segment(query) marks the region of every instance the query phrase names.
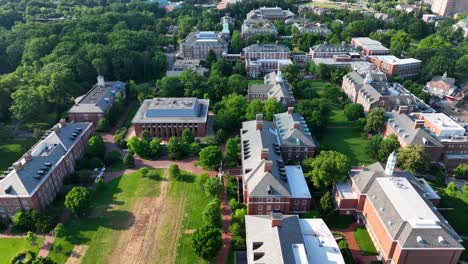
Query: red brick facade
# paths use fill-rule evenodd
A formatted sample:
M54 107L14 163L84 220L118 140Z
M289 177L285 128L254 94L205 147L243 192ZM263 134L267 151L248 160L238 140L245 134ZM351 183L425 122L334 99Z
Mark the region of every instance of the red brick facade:
M189 128L192 132L195 137L206 137L206 123L154 123L152 124L134 124L135 132L136 136L140 136L143 131L145 130L150 132L151 136L155 137L164 138L169 138L173 136L180 137L184 129Z

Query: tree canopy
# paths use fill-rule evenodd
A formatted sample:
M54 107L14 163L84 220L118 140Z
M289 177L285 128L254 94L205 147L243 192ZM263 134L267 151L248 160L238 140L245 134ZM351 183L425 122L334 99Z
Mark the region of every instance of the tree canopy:
M341 181L346 179L348 172L350 168L350 162L347 156L341 153L334 151L321 151L319 155L311 160L306 162L310 164L311 170L306 173L306 177L313 183L315 187L320 188L325 188L331 185L335 181Z

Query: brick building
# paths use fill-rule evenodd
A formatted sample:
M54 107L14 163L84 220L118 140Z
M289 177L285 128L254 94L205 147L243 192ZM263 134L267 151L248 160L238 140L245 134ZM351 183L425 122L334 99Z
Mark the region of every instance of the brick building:
M457 13L462 13L468 11L468 1L464 0L433 0L432 2L431 9L433 13L443 16L447 16L451 17Z
M323 36L327 36L331 32L325 24L304 22L305 23L294 23L293 26L297 28L297 33L300 34L319 34Z
M396 110L403 106L410 112L411 112L421 109L425 109L429 107L398 83L392 83L388 82L385 74L381 72L372 70L365 72L358 72L354 71L347 74L343 77L342 88L344 92L353 103L357 103L362 104L366 113L375 108L383 108L387 111Z
M62 186L64 176L68 175L74 172L76 161L84 155L86 150L88 138L92 132L92 123L68 123L63 119L46 133L38 143L37 143L6 171L0 178L0 217L12 217L19 209L43 209L52 202Z
M191 32L180 44L181 55L182 55L184 59L193 59L206 60L210 51L214 52L217 58L222 58L223 54L228 53L228 41L225 35L221 32L203 31L201 32Z
M458 88L455 84L455 78L451 78L447 76L447 72L446 74L445 72L443 76L434 76L431 81L426 83L425 90L431 94L437 96L441 97L448 96L452 96L457 89Z
M465 129L443 113L414 113L410 114L400 111L392 111L389 115L385 125L384 136L395 134L403 148L411 144L422 145L433 162L444 164L448 169L452 169L459 164L468 162L468 139Z
M290 84L283 78L280 68L277 72L272 72L264 76L264 84L248 84L247 98L251 101L258 99L263 101L273 97L277 101L284 107L288 107L294 105L296 101L293 95Z
M275 38L279 37L278 36L278 31L276 27L273 23L269 22L263 24L249 23L248 24L244 23L242 26L241 35L242 39L247 40L252 37L258 35L271 35Z
M313 138L307 125L302 115L294 112L294 107L288 107L288 111L284 113L276 114L275 113L273 122L278 132L278 136L281 153L284 160L288 161L301 161L307 158L314 157L316 149L318 145L314 138Z
M359 224L363 224L369 233L372 241L384 263L412 264L416 263L433 264L445 263L456 264L463 251L462 240L438 211L436 207L440 199L436 192L422 179L417 178L409 172L395 170L396 154L392 152L385 166L378 162L365 167L351 170L349 181L337 183L334 187L334 196L341 214L355 214Z
M184 98L154 98L154 99L145 99L132 120L136 135L139 137L144 130L149 131L153 137L168 138L175 136L180 137L184 129L189 128L195 137L206 137L209 101L208 99Z
M126 85L124 82L116 81L105 81L103 76L97 76L97 82L90 91L84 95L76 98L74 106L67 112L67 118L69 121L80 122L92 122L95 126L99 120L104 117L104 116L111 107L115 100L116 95L120 94L124 99L126 96Z
M317 45L309 49L309 53L307 53L307 59L313 61L316 65L323 64L334 67L341 68L348 67L352 67L356 64L361 64L365 61L355 47L349 44L344 41L340 44L329 44L325 41L323 44Z
M287 19L297 17L292 11L288 10L284 10L280 7L261 7L261 8L253 10L250 11L246 16L246 20L244 20L244 23L256 23L268 20L269 21L273 21L277 20L282 21L286 21Z
M311 205L311 196L304 177L301 166L297 165L289 166L282 160L277 130L272 122L264 121L262 115L258 114L255 121L251 121L243 122L241 130L241 143L242 181L240 188L244 202L247 206L247 213L250 215L261 215L268 214L272 212L281 212L286 214L304 212L309 210Z
M374 55L387 55L390 53L388 48L384 47L379 41L374 40L367 37L356 37L351 39L351 44L355 46L356 48L360 48L362 54L367 56Z
M241 56L244 60L247 74L249 77L256 78L264 74L266 74L276 70L278 67L285 66L292 64L291 57L291 51L287 46L275 44L253 44L243 49L243 53Z
M250 264L257 263L280 264L287 263L301 263L340 264L344 264L345 262L337 244L330 230L321 218L308 219L301 219L296 215L284 215L280 213L273 213L269 215L248 215L245 217L246 233L246 252L242 252L244 256L242 262L236 254L236 264L246 263Z
M387 75L387 78L398 77L405 79L406 78L415 78L419 73L421 66L422 61L412 58L400 59L392 55L382 55L380 56L370 56L368 61L375 65L383 72Z

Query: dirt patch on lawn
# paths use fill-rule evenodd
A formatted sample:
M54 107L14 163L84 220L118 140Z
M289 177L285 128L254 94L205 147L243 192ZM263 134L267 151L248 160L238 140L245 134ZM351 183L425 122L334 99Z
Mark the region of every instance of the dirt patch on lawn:
M192 234L197 230L195 229L186 229L185 231L184 229L184 234Z
M88 246L86 245L79 245L74 247L66 263L67 264L80 264L83 256L84 256L88 248Z
M166 179L162 179L161 188L161 192L159 197L147 197L137 201L132 211L135 217L135 221L129 229L122 232L116 247L113 252L108 263L123 263L127 264L148 263L174 263L177 249L177 241L180 234L180 227L183 215L185 203L185 199L178 199L176 205L167 198L169 183Z

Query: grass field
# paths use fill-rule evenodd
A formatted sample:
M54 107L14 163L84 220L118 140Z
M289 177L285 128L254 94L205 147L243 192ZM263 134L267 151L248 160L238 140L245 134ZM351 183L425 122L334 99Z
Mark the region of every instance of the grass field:
M363 137L359 129L349 128L325 128L317 137L319 142L322 148L327 149L338 151L345 154L349 157L351 161L351 165L358 165L369 164L373 161L366 152L367 139Z
M463 192L459 191L457 193L454 197L450 196L445 193L444 187L440 186L432 186L438 193L441 197L441 201L439 207L444 208L455 208L455 210L448 210L441 212L450 224L459 234L464 235L468 235L468 218L467 214L468 210L468 195L463 194Z
M35 140L31 138L20 138L22 139L16 138L18 139L12 139L7 142L0 144L0 172L5 170L12 165L12 163L16 161L34 144Z
M177 251L176 263L209 263L196 255L193 250L191 244L191 233L196 229L203 226L204 222L202 217L202 213L209 200L204 192L194 183L194 178L197 176L187 175L185 182L174 182L169 187L169 199L175 202L178 200L185 198L184 217L182 221L181 230L182 235L179 239Z
M92 195L93 199L92 210L87 216L79 218L73 216L65 223L66 237L57 239L52 249L50 256L58 263L65 263L74 245L85 244L89 247L83 259L82 263L105 263L111 253L117 242L121 231L127 229L133 218L132 207L137 199L145 197L157 197L160 192L160 182L162 170L152 170L149 177L143 178L138 172L115 179L106 184L104 189L97 191ZM62 250L57 251L57 244Z
M38 237L36 245L32 246L25 238L4 238L0 239L0 264L5 264L10 263L10 259L18 253L23 251L30 250L37 253L42 245L44 240L42 237Z
M346 117L343 110L341 109L336 109L332 110L328 120L328 126L346 126L355 127L356 125L354 121L349 121Z
M262 79L250 79L249 81L248 79L248 84L263 84L264 82L264 80Z
M362 254L362 255L369 256L378 255L378 253L365 227L357 227L355 231L354 230L353 235L357 243Z

